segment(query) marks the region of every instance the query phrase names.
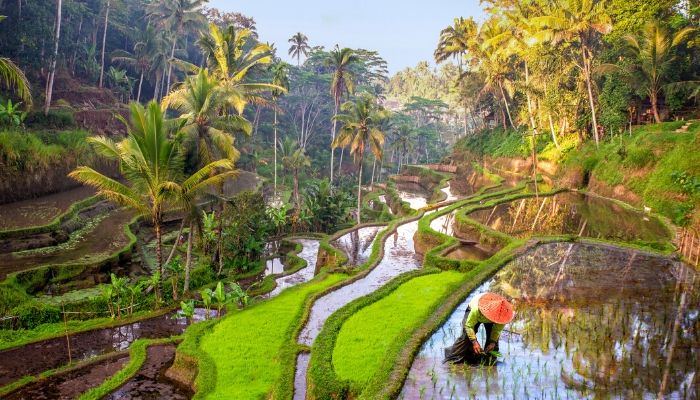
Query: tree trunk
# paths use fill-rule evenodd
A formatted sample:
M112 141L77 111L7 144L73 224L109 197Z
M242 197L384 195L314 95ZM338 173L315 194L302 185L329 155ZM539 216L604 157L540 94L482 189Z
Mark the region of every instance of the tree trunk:
M185 268L185 274L183 290L183 294L185 294L189 291L190 277L190 273L192 249L193 243L194 229L194 225L193 221L190 221L189 229L187 250Z
M293 189L294 193L295 205L297 210L300 209L299 189L298 174L298 169L294 169L293 176Z
M584 75L586 82L589 101L589 105L591 110L593 132L597 148L599 145L599 139L598 126L592 87L590 68L590 61L587 55L587 47L583 45L582 52Z
M274 145L273 143L274 151L274 194L276 198L277 192L277 123L278 125L277 116L277 111L275 108L274 113L274 125L273 123L274 131Z
M107 0L105 16L105 22L104 26L103 35L101 55L101 65L99 83L99 87L101 88L103 87L104 65L105 54L106 44L106 40L108 25L108 21L110 9L110 1L112 0Z
M374 184L375 174L376 165L376 161L377 161L376 157L377 156L373 157L373 163L371 179L371 186L375 185Z
M359 168L358 178L357 209L357 224L359 225L361 222L361 184L362 180L363 164L363 158L361 155L360 159Z
M156 238L156 261L157 269L161 276L161 280L163 278L162 247L161 226L160 221L155 221L154 226Z
M169 90L171 81L172 65L172 59L174 58L174 54L177 40L177 36L173 37L173 45L171 51L170 59L168 61L167 83L165 87L166 93L167 94Z
M342 173L342 167L344 155L344 151L345 147L341 148L341 153L339 161L338 172L339 175L343 174Z
M510 125L514 130L515 128L510 111L507 99L501 82L498 83L502 97L505 107L508 118L509 123L510 121Z
M44 114L47 115L51 104L52 93L54 80L57 61L61 26L62 10L62 0L57 0L57 5L56 28L54 50L53 58L51 62L49 74L47 81L46 93L44 110Z
M337 115L339 106L339 99L336 97L334 105L335 106L334 111L334 115L332 127L332 137L331 146L330 169L330 183L333 184L334 172L333 174L334 168L334 150L333 144L335 140L336 128L337 121L335 119Z
M157 72L155 75L155 79L154 90L153 100L157 101L158 99L159 88L160 76Z
M662 122L658 111L658 94L653 91L650 93L650 97L652 112L656 123L660 123Z
M551 132L553 141L557 149L560 149L560 146L558 142L554 126L551 114L548 114L548 118Z
M137 96L136 102L140 102L140 98L142 86L144 76L144 72L142 71L140 75L139 83L138 87Z
M180 236L181 236L182 232L184 229L185 222L185 218L183 218L175 240L175 242L172 247L168 257L165 262L166 265L169 264L176 251Z

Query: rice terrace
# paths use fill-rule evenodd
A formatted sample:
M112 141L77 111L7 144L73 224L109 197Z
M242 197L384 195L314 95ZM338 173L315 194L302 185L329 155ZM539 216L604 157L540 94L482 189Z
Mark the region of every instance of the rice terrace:
M582 0L420 0L342 3L313 0L286 2L199 0L0 0L0 399L231 399L328 400L587 399L700 399L700 5L696 1Z

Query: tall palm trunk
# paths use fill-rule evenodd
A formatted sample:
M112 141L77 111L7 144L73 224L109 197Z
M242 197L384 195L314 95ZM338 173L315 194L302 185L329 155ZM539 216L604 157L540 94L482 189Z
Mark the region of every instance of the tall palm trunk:
M375 176L375 172L377 160L376 157L373 157L373 163L371 179L371 186L375 185L374 184Z
M274 149L274 194L276 197L277 193L277 133L278 135L277 126L278 122L277 117L277 111L275 108L274 113L274 141L273 145Z
M161 225L160 220L156 219L154 222L154 226L156 238L156 261L157 269L161 276L161 278L163 277L162 246L162 238Z
M54 52L49 71L46 88L46 93L44 110L44 114L47 115L51 104L52 93L53 89L54 80L58 53L59 41L60 37L62 13L62 0L57 0L57 6L56 27L54 48Z
M334 175L333 170L334 172L334 153L335 149L333 147L333 143L335 142L336 128L337 122L335 118L337 117L339 105L339 99L336 95L334 105L334 115L332 127L331 153L330 162L330 183L333 184Z
M598 126L596 114L595 105L593 94L591 78L591 71L590 60L587 54L588 51L586 46L583 46L582 50L583 68L584 75L586 82L589 101L589 105L591 110L593 132L597 148L599 145L599 139Z
M190 272L192 256L192 252L194 231L194 225L193 221L190 221L188 239L187 250L185 268L185 276L184 280L183 293L187 293L189 291L190 277Z
M174 54L177 41L177 37L176 34L173 38L173 43L171 51L170 59L168 61L167 83L165 87L166 93L167 94L170 87L172 70L172 59L174 58Z
M166 265L169 264L176 251L178 245L179 239L184 229L186 218L183 218L180 225L175 241L168 256L168 257L165 262Z
M361 154L359 164L358 182L357 203L357 224L361 224L361 184L362 180L363 164L363 157Z
M656 123L660 123L662 122L658 111L658 91L654 90L650 90L650 97L652 112Z
M293 172L293 189L294 193L295 205L297 210L300 209L299 187L298 170L298 168L295 168Z
M341 148L341 153L339 161L338 170L338 174L341 175L342 173L342 167L344 155L344 151L345 147Z
M106 44L106 39L109 19L110 5L111 0L107 0L106 7L104 27L103 34L102 42L101 57L101 63L99 83L99 87L102 88L103 86L104 68L104 64Z
M499 81L498 84L500 91L505 107L509 123L512 128L515 129L515 128L510 111L509 106L505 92L503 88L502 82Z
M137 93L137 95L136 102L140 102L140 100L142 85L144 76L144 72L142 71L141 70L139 82Z
M560 145L559 145L554 126L552 118L551 113L548 113L548 118L551 132L553 141L557 149L560 149Z

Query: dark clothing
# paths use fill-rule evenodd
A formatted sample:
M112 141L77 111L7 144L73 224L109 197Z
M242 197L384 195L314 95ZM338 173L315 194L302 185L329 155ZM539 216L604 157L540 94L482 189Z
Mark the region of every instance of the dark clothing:
M452 346L445 348L445 358L442 362L480 364L489 361L492 357L481 354L475 354L473 348L473 343L469 338L465 329L466 321L471 311L471 307L467 307L464 318L461 325L463 330L462 334L455 342ZM494 327L497 324L491 323L483 323L486 331L486 337L490 338ZM477 332L482 322L477 322L474 328L474 332ZM482 348L482 352L491 341L488 338L487 341ZM498 342L495 342L496 346L494 350L498 352Z

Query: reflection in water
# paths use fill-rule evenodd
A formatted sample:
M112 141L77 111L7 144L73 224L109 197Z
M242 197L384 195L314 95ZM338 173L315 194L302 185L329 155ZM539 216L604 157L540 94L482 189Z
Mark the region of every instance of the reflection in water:
M659 220L642 213L625 208L610 200L574 192L566 192L551 196L533 197L500 204L494 207L473 212L469 216L477 221L494 229L519 237L524 237L532 234L543 235L570 234L613 240L630 241L638 240L647 241L664 241L669 239L669 232Z
M396 185L400 199L408 203L412 209L419 209L424 207L427 205L427 201L430 196L423 187L418 184L414 183L401 183Z
M697 369L700 358L700 314L697 309L700 299L697 274L685 265L667 258L601 245L558 243L541 246L507 264L496 276L475 290L442 327L423 346L412 367L402 393L405 399L492 398L579 398L583 397L620 398L698 398L700 387ZM443 350L461 334L461 322L468 302L475 294L490 290L514 300L517 316L502 335L500 349L504 356L497 366L488 368L442 365Z
M372 227L367 227L354 230L342 236L331 243L335 247L343 251L348 257L348 265L363 265L368 259L372 250L372 245L379 231L385 227L381 226L374 226Z
M446 258L456 260L484 260L490 257L492 253L482 248L478 245L474 244L463 244L447 252L445 255Z
M284 272L284 265L280 257L270 259L266 260L266 265L264 273L265 277L266 276L274 274L280 274Z
M453 226L456 214L458 210L455 210L450 213L440 216L431 221L430 227L435 231L445 234L449 236L453 236L454 232L454 228Z
M90 358L96 356L126 349L136 340L140 338L158 338L174 336L183 333L189 322L184 318L176 318L175 312L117 327L99 329L70 335L71 354L73 362ZM4 385L27 375L36 375L42 372L68 364L68 355L66 337L53 338L6 350L0 352L0 385ZM205 309L196 309L193 321L200 321L206 318ZM214 317L217 311L210 311L210 316Z
M276 286L274 290L264 296L264 297L268 298L276 296L283 290L289 287L311 280L314 276L316 267L319 244L319 240L303 239L293 240L302 245L302 250L297 256L305 260L306 262L306 266L300 270L292 274L278 278L276 281Z

